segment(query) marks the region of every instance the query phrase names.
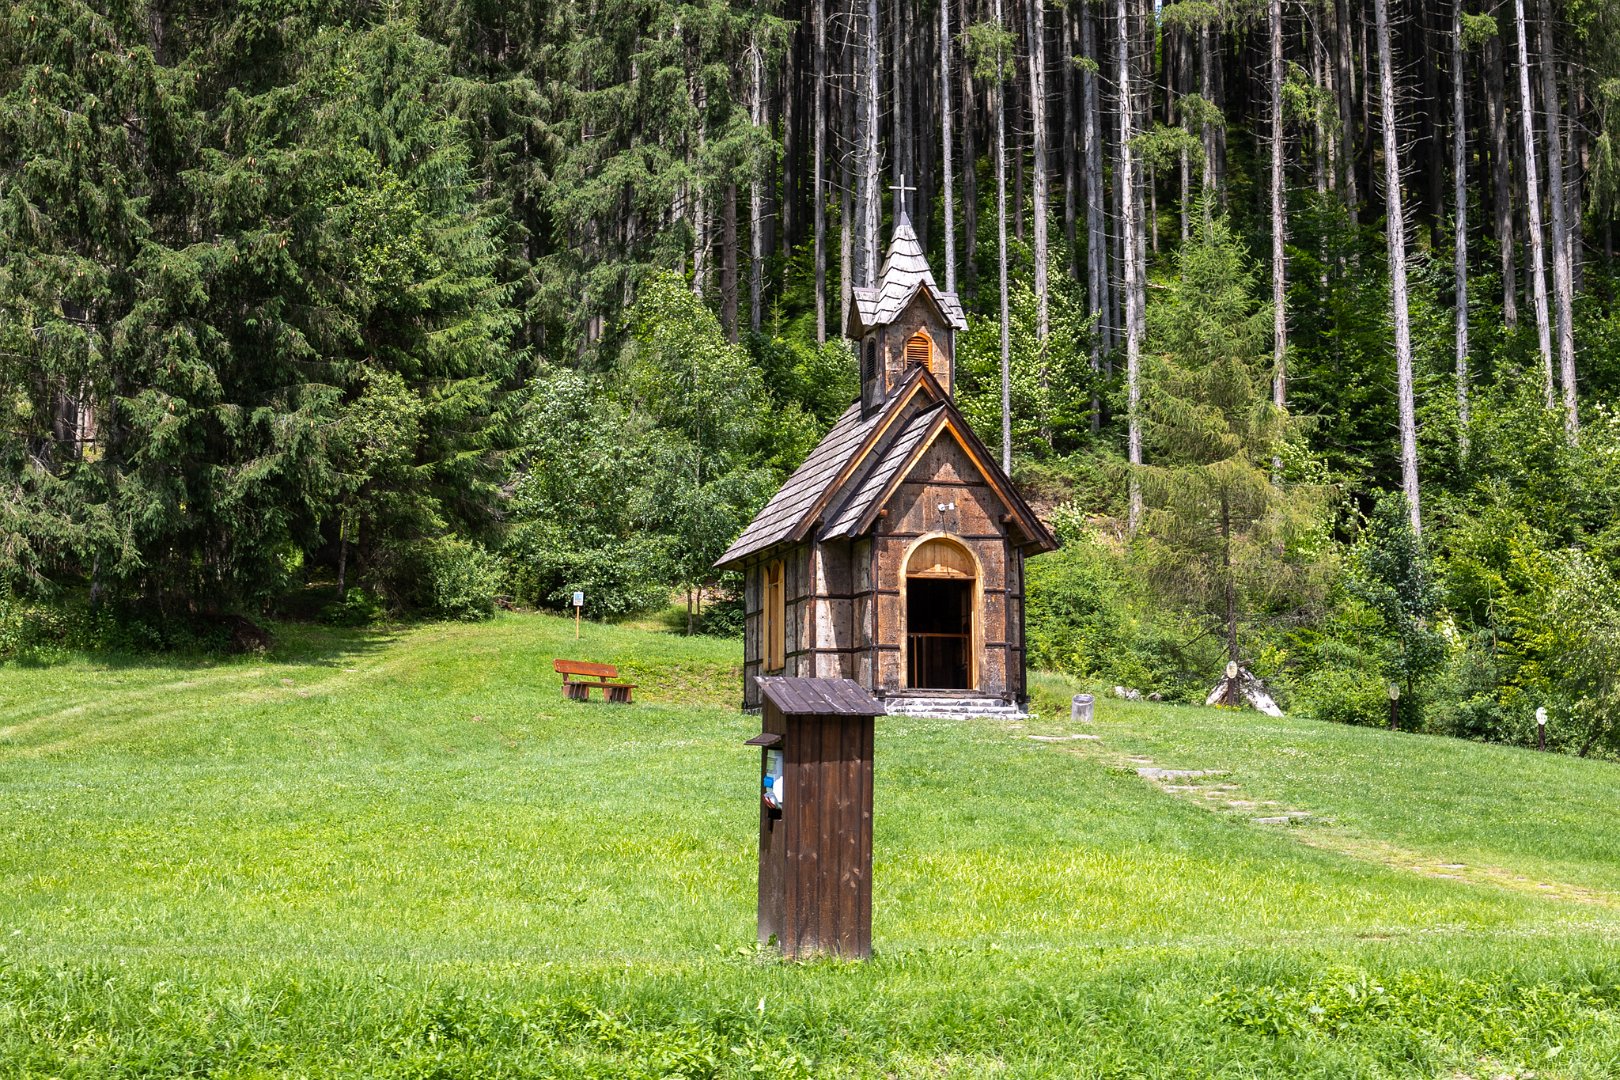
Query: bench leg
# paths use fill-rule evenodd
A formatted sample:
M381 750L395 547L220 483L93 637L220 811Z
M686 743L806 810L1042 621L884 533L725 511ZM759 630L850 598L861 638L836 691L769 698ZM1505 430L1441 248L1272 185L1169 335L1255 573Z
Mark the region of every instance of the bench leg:
M607 701L615 703L631 703L631 689L627 687L621 687L609 686L605 688Z
M563 687L564 696L570 700L581 701L588 700L588 684L572 682L564 682Z

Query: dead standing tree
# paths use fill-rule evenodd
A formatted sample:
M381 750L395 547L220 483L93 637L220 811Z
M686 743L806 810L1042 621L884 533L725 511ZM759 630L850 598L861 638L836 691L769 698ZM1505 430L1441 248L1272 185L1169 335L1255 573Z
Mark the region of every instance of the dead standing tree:
M1403 212L1402 183L1387 0L1374 0L1379 77L1379 92L1384 155L1387 215L1386 228L1389 255L1397 378L1400 453L1403 487L1414 533L1421 534L1413 365L1407 275L1406 224Z

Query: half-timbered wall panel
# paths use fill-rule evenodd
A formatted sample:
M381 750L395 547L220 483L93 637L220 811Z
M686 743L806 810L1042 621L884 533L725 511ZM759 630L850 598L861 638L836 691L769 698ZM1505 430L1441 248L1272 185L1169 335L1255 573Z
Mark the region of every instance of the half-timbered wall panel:
M763 593L762 586L763 564L756 560L744 566L744 622L743 705L750 710L760 705L760 696L754 680L761 672L761 658L763 651Z

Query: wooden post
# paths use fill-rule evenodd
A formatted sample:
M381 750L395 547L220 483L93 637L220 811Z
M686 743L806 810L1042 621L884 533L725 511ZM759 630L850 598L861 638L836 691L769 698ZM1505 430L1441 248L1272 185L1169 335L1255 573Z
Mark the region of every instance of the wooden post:
M826 952L852 959L870 956L874 716L883 710L863 687L849 679L758 677L762 698L762 734L748 742L761 748L758 937L761 944L775 943L789 959Z
M576 619L576 640L580 639L580 629L581 613L584 600L584 595L583 591L575 591L572 598Z
M1548 715L1545 707L1538 707L1535 715L1538 731L1538 740L1537 747L1538 751L1545 751L1546 748L1545 743L1546 729L1548 721Z
M1388 689L1388 693L1390 701L1390 713L1389 730L1394 731L1399 730L1399 703L1401 692L1398 683L1391 682Z

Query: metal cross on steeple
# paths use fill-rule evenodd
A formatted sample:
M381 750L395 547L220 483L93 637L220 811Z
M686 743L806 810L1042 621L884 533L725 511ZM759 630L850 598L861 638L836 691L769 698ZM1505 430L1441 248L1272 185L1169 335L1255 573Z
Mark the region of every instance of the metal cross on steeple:
M898 176L898 183L891 185L891 190L895 195L895 210L897 215L905 210L904 204L905 200L903 193L909 191L914 192L918 189L914 186L908 187L905 183L905 175L901 172Z

